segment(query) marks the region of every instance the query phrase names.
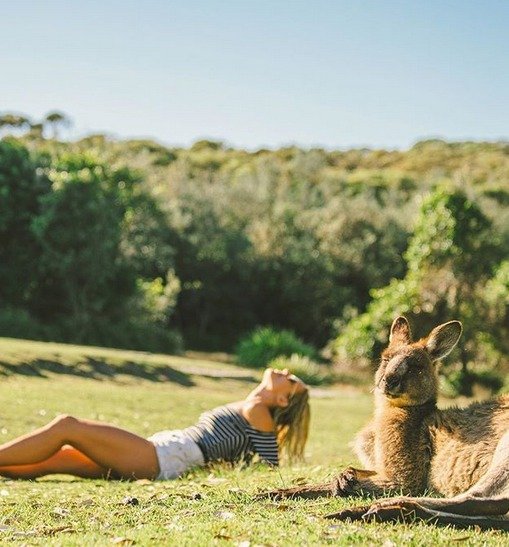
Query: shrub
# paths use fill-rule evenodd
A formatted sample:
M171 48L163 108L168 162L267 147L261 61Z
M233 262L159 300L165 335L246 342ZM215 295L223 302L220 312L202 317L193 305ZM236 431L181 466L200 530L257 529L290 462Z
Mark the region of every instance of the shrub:
M46 329L24 309L12 307L5 307L0 312L0 336L5 337L28 339L44 340L48 333Z
M94 328L89 330L81 343L88 345L93 345L116 348L138 350L159 353L180 354L183 350L182 338L178 331L167 328L157 324L144 321L137 321L127 318L115 323L108 320L97 320L94 324ZM68 341L73 343L73 333L68 333Z
M282 356L277 357L270 362L269 366L276 369L287 369L309 385L319 385L332 382L332 377L326 365L321 365L310 359L309 357L296 354L292 354L290 357Z
M499 392L504 386L504 379L491 370L473 371L460 369L448 374L443 380L443 392L450 397L454 397L459 394L471 397L474 393L474 386L477 385L493 394Z
M261 327L254 330L239 342L236 352L238 362L247 366L254 367L265 367L271 361L277 357L282 356L290 356L293 354L314 358L316 355L316 350L311 346L305 343L296 336L293 332L285 330L280 331L270 327Z

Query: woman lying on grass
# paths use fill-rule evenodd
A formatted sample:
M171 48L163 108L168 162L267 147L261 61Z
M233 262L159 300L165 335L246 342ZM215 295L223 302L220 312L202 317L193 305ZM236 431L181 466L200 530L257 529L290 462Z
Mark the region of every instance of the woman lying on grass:
M261 382L244 400L229 404L204 413L197 424L183 430L159 432L147 439L120 428L99 422L79 419L69 416L60 416L45 426L0 446L0 476L29 479L56 473L88 478L129 479L175 479L190 468L217 461L248 461L256 454L261 461L277 466L280 456L296 459L302 457L309 426L308 389L302 381L285 370L279 371L270 368L265 371Z

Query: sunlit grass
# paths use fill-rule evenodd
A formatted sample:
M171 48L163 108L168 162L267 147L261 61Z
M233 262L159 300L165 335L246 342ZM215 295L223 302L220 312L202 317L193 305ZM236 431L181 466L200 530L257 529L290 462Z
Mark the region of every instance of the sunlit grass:
M193 472L181 480L170 482L122 482L90 481L57 476L31 481L0 480L0 544L59 545L110 545L114 544L161 545L287 545L357 544L362 545L445 545L459 540L466 545L507 545L507 536L501 533L442 529L422 524L397 526L331 522L321 517L353 502L342 499L274 502L252 500L257 492L307 481L317 482L331 477L336 470L356 462L347 445L371 413L371 395L362 392L331 387L314 391L312 398L312 426L305 464L273 471L262 466L247 469L218 466ZM205 359L159 356L140 353L0 339L0 371L6 375L1 379L0 440L6 440L45 423L61 412L115 423L146 436L160 429L184 427L194 422L201 411L245 396L255 385L260 373ZM227 373L227 378L217 377L218 370Z

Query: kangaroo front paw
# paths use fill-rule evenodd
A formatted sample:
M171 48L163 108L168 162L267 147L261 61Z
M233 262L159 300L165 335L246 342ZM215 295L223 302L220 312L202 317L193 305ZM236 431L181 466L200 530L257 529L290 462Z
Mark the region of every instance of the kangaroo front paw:
M333 496L344 497L359 495L361 487L357 474L357 470L353 467L349 467L342 472L334 481L334 485Z

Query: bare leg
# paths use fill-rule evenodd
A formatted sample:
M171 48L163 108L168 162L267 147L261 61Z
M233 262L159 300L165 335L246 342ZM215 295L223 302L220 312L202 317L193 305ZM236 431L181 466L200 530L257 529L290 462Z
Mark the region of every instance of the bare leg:
M92 460L76 449L66 444L57 452L52 456L46 460L33 464L0 467L0 476L16 479L31 479L51 474L67 474L81 477L82 478L111 478L111 474L110 470L100 466Z
M94 421L77 419L70 416L60 416L49 424L35 431L0 446L0 468L10 468L11 472L17 472L13 467L41 464L38 469L31 470L41 472L46 468L40 462L47 462L48 473L71 471L59 471L57 464L68 465L73 474L80 476L87 472L99 473L99 469L110 471L117 478L154 478L160 473L155 448L151 442L137 435L120 428ZM64 445L70 445L87 458L80 461L75 453L71 458L56 456ZM90 460L98 467L90 467ZM27 467L26 472L32 471Z

